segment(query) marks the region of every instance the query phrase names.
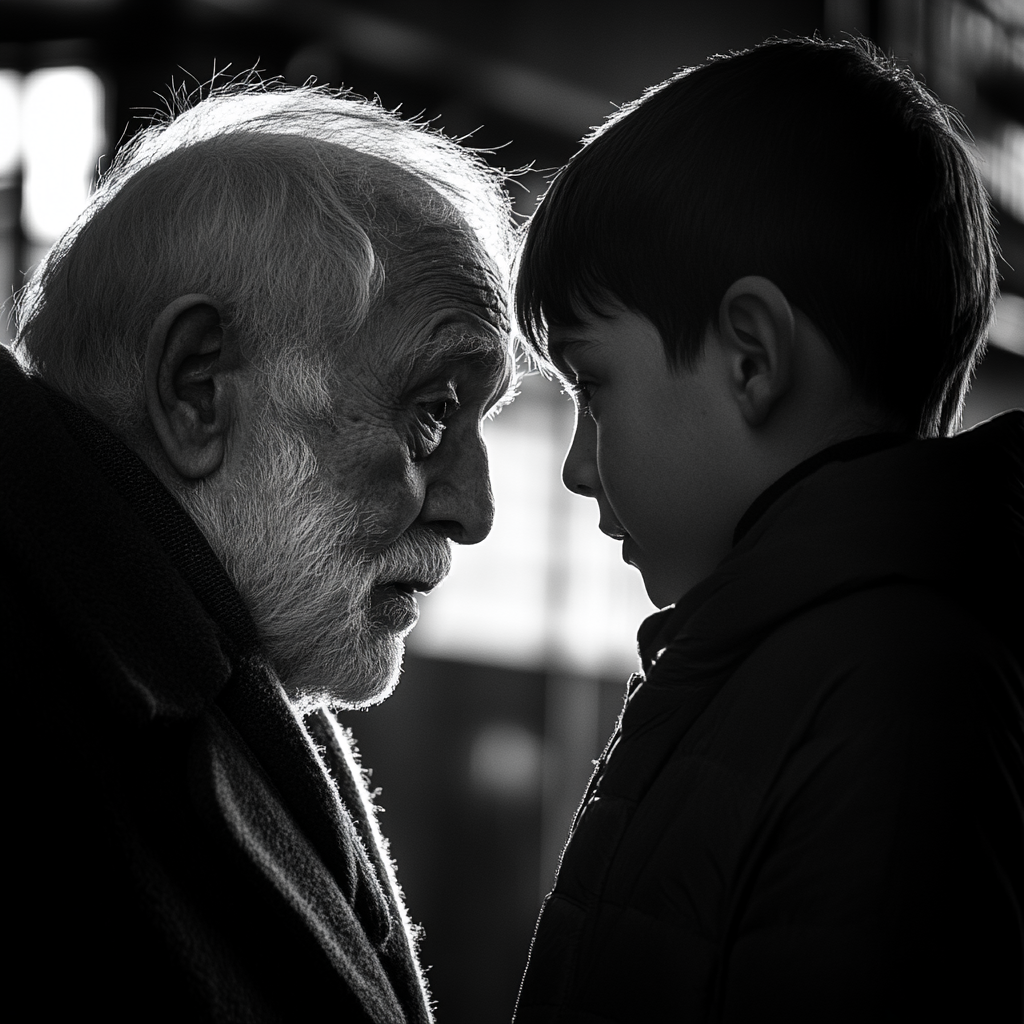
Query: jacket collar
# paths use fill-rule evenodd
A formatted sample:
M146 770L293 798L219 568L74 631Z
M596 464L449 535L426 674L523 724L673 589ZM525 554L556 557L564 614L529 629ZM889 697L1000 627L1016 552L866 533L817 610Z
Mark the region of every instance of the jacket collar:
M853 438L826 448L800 463L777 480L758 496L738 522L733 535L733 548L745 537L753 526L779 498L801 481L829 463L835 461L847 461L910 441L910 435L895 433L882 433ZM638 632L638 647L643 671L647 673L693 611L694 603L701 600L702 588L697 588L692 598L687 595L676 604L651 615L643 622Z
M627 740L649 735L661 721L673 719L678 737L699 717L734 669L779 622L815 604L895 580L914 582L942 591L949 600L966 605L1024 658L1024 595L1018 582L1024 573L1024 412L1015 410L956 437L887 447L853 460L822 463L777 495L713 574L671 607L646 619L639 633L644 679L630 691L616 734ZM652 747L644 756L654 765L659 752Z
M733 537L733 545L738 544L767 509L782 495L796 484L830 462L845 462L914 440L912 435L901 433L879 433L849 439L826 448L800 463L767 488L750 506L737 525Z
M1024 612L1019 580L1024 568L1024 412L1009 412L957 437L900 443L892 438L871 444L840 446L840 453L823 453L795 471L783 488L771 487L754 505L737 544L718 569L674 606L646 619L638 636L643 666L651 683L718 673L724 663L740 659L775 623L822 599L896 578L939 588L956 600L988 605L986 615L1006 637L1013 638Z
M139 725L163 716L180 719L200 713L226 684L231 671L225 631L216 624L140 516L165 517L187 542L200 550L206 545L186 516L136 456L86 413L80 413L37 378L25 374L8 351L0 349L0 479L0 514L10 541L45 600L62 609L70 629L81 632L110 681L111 706ZM138 492L139 499L129 504L119 487ZM125 478L116 486L106 474Z

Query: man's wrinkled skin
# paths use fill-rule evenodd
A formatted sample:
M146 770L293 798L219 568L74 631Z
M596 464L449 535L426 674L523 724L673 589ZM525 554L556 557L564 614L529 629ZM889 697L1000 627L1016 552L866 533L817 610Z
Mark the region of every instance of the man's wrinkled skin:
M464 233L424 230L420 246L394 260L383 295L357 336L338 345L331 372L331 412L326 417L291 416L262 397L254 374L243 366L236 387L224 386L226 434L222 464L184 498L191 514L201 523L251 608L291 698L301 708L325 701L353 706L383 700L398 681L405 637L418 618L414 592L428 592L443 580L450 566L450 542L476 544L489 534L494 513L482 421L508 395L513 375L505 312L494 268Z

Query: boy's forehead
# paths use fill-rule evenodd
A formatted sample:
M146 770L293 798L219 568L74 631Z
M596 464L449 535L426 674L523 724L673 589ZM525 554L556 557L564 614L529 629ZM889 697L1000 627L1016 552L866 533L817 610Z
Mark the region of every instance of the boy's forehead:
M560 318L557 311L545 306L542 311L546 322L546 346L549 351L571 344L592 343L600 339L607 329L623 314L631 312L630 308L610 292L600 291L585 298L577 297L570 302L568 310L563 311L565 319Z
M580 314L575 324L550 324L545 342L546 360L561 377L571 378L584 371L604 374L626 372L632 375L640 372L661 375L672 370L659 329L644 313L618 305L616 309L608 306L604 310Z

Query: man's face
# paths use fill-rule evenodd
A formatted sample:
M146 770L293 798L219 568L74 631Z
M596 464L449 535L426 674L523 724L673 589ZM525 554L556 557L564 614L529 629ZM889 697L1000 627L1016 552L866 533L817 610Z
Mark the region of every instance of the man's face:
M551 356L576 398L576 431L562 471L566 488L597 499L601 531L623 541L623 559L640 569L650 599L659 607L671 604L712 571L730 549L732 530L746 505L734 485L734 460L730 459L739 425L733 407L722 401L715 360L704 356L692 370L670 370L658 331L647 318L615 304L607 317L585 316L582 327L551 329L549 340Z
M488 535L494 512L481 422L509 389L511 368L503 310L483 257L467 252L465 240L445 232L432 240L428 254L418 253L389 268L387 289L362 331L337 354L330 418L302 423L271 403L247 425L248 449L241 469L217 502L219 512L192 508L200 524L222 540L214 544L249 607L289 695L301 707L321 702L357 705L383 700L397 682L406 636L418 617L414 591L427 591L442 581L450 566L450 541L476 543Z

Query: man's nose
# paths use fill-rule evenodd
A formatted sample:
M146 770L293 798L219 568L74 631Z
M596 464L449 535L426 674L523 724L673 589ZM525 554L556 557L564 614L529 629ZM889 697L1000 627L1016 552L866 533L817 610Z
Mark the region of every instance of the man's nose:
M562 467L562 477L565 487L569 490L587 497L596 497L600 487L596 459L596 426L592 417L582 415L577 411L574 435Z
M446 448L446 444L456 438L447 438L433 458L441 457L428 482L420 522L442 533L454 542L465 544L475 544L486 538L492 527L494 515L494 502L490 482L487 450L482 436L478 429L473 436L464 438Z

